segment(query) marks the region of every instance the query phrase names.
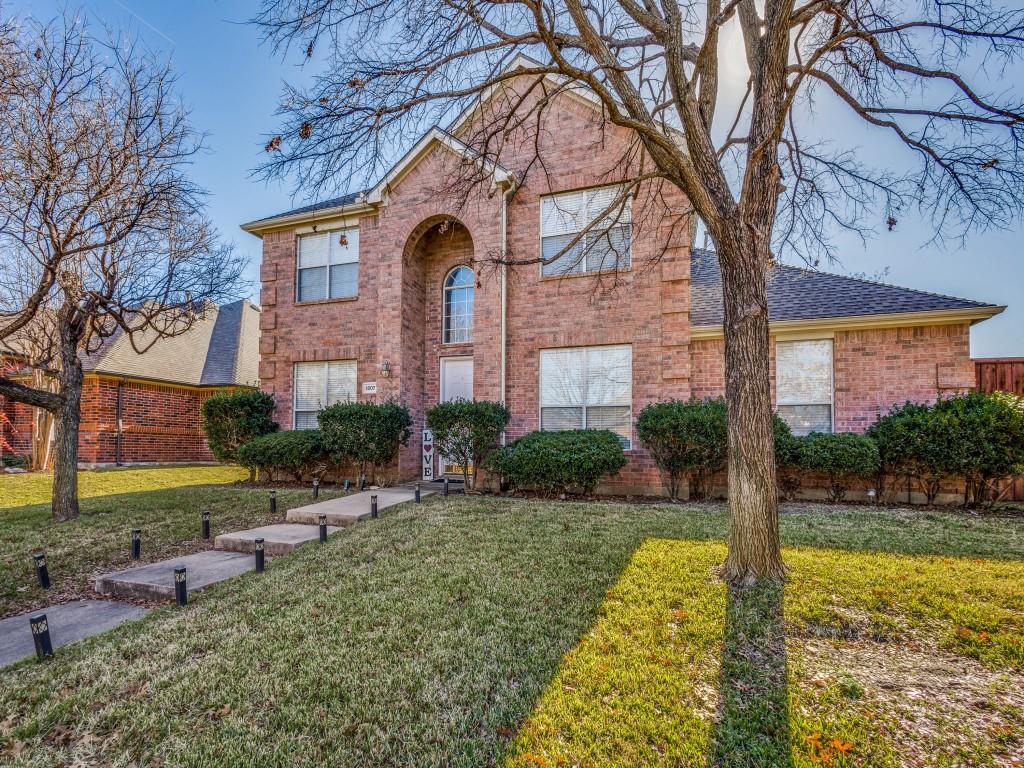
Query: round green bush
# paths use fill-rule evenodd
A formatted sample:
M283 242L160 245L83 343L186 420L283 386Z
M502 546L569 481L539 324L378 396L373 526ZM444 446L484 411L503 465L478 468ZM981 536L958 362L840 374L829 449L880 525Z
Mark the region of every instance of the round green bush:
M326 408L319 413L318 420L324 448L334 464L350 462L357 467L360 481L365 478L368 469L378 470L389 465L395 458L401 445L407 444L411 431L412 420L408 409L395 403L346 402L335 404Z
M688 401L675 400L650 404L641 411L637 419L637 434L649 451L662 474L671 498L678 498L683 478L690 477L695 494L703 499L709 495L712 476L726 467L728 452L727 417L725 400L717 399L692 399Z
M460 399L438 404L426 412L426 426L432 430L435 445L438 453L454 463L461 465L467 489L475 488L478 471L488 456L498 445L499 440L511 417L509 409L501 403L486 401L472 401Z
M278 432L262 436L243 444L238 450L238 460L241 465L272 481L276 472L288 473L297 481L301 481L306 474L318 474L326 465L326 454L324 450L320 430L311 429Z
M517 489L531 489L547 495L566 492L575 487L589 494L602 477L615 474L624 467L627 461L619 438L613 431L585 429L549 432L532 432L506 447L492 452L485 466L488 471L497 475L506 483Z
M240 390L215 394L202 403L201 410L203 428L211 451L218 460L224 462L236 462L239 446L253 439L277 431L278 425L273 421L274 401L272 396L264 392L251 390Z
M955 455L964 449L957 435L958 429L956 421L939 415L931 405L906 402L880 417L867 431L867 436L874 440L879 452L879 486L884 498L889 496L890 479L908 475L917 482L928 503L934 503L944 479L955 472Z
M828 497L830 501L840 501L844 499L851 480L857 478L871 478L877 473L879 465L879 453L874 441L865 435L853 433L812 433L802 440L802 465L807 470L821 472L827 475L829 484Z

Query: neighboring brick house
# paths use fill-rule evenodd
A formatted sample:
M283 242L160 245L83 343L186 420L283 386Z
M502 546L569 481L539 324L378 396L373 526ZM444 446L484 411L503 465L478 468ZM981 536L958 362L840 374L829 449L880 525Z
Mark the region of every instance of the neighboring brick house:
M660 493L662 484L649 455L635 436L635 417L645 405L659 400L723 394L722 313L714 254L691 252L685 201L677 191L646 186L614 216L607 234L585 245L586 257L543 266L495 267L493 254L508 253L519 262L555 254L615 199L617 167L632 141L628 130L603 123L596 104L585 94L563 91L550 97L532 135L507 135L497 163L485 161L463 142L488 100L468 111L447 130L433 129L372 189L248 223L242 229L262 238L260 376L262 389L274 395L283 428L312 426L319 408L342 399L395 399L410 407L418 431L428 408L443 399L462 397L503 401L512 409L509 439L540 428L607 427L620 433L631 461L609 487L619 491ZM973 371L968 349L970 325L1000 312L1000 307L782 266L773 271L770 304L773 338L773 376L779 410L798 429L862 430L892 404L972 387ZM455 165L469 162L486 178L463 204L456 206L446 184ZM402 479L422 474L420 431L398 459ZM536 147L544 158L548 173L526 170Z
M83 357L84 376L78 462L84 467L158 463L184 463L213 461L201 425L201 402L220 390L258 386L259 307L244 300L218 307L211 304L188 332L172 338L161 339L148 348L146 338L138 338L135 345L145 353L137 353L127 336L120 333L107 340L99 350ZM19 453L29 453L34 409L0 398L0 407L11 421L3 436Z

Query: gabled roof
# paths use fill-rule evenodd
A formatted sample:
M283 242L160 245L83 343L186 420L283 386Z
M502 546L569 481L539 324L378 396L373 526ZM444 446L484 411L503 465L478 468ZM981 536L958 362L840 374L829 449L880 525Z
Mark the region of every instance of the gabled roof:
M218 308L211 304L188 331L175 337L160 339L147 349L146 345L152 337L145 334L137 335L135 346L146 350L142 355L136 352L128 336L120 332L107 339L99 350L83 357L83 369L89 372L195 386L257 386L258 379L259 308L245 299Z
M852 325L869 317L892 316L894 324L922 315L944 313L971 321L983 320L1006 309L997 305L894 286L874 281L778 264L771 270L768 280L769 321L776 327L826 320L835 325ZM712 251L694 249L691 254L691 324L696 334L702 328L721 328L723 319L721 275L717 255Z

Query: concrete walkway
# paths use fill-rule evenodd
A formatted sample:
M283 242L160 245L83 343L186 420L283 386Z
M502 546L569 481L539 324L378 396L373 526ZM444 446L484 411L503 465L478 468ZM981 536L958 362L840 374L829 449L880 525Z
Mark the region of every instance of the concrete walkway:
M29 624L29 617L42 613L46 614L51 637L51 642L54 649L109 630L126 621L138 618L146 614L148 609L124 603L96 600L80 600L49 607L0 620L0 667L5 667L23 658L34 655L34 643Z
M218 535L213 542L216 549L251 554L255 553L255 539L260 538L264 539L264 551L266 556L271 557L289 554L299 547L319 540L319 526L290 523L276 524ZM338 532L342 528L327 526L328 536Z
M255 568L253 556L239 553L209 550L191 555L152 563L121 571L105 574L96 579L95 590L103 594L132 599L159 600L170 600L174 598L174 568L185 567L187 590L189 594L212 584L217 583Z
M413 500L415 493L414 487L399 486L397 487L369 490L289 510L286 516L287 522L311 525L317 525L321 514L325 514L328 525L345 527L370 518L371 514L370 497L376 494L378 501L378 512L395 505ZM424 488L420 491L422 499L435 491Z

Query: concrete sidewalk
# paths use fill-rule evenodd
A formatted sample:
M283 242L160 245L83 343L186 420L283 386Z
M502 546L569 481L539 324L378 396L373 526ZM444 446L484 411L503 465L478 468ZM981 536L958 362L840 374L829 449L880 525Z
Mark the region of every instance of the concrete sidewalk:
M325 514L328 525L343 527L353 525L363 520L369 519L371 514L370 497L376 494L378 501L378 512L392 506L413 500L415 493L414 488L402 486L365 491L289 510L286 516L287 522L311 525L317 525L319 521L319 514ZM434 494L433 490L422 489L421 498Z
M174 596L174 568L186 567L187 590L190 595L199 589L255 569L254 556L232 552L209 550L190 555L152 563L121 571L105 574L97 578L95 586L97 593L132 599L159 600L172 600Z
M53 647L55 649L114 628L122 623L145 615L149 610L134 605L100 600L79 600L45 608L0 620L0 667L5 667L23 658L34 655L34 643L29 624L29 618L38 614L46 614Z

